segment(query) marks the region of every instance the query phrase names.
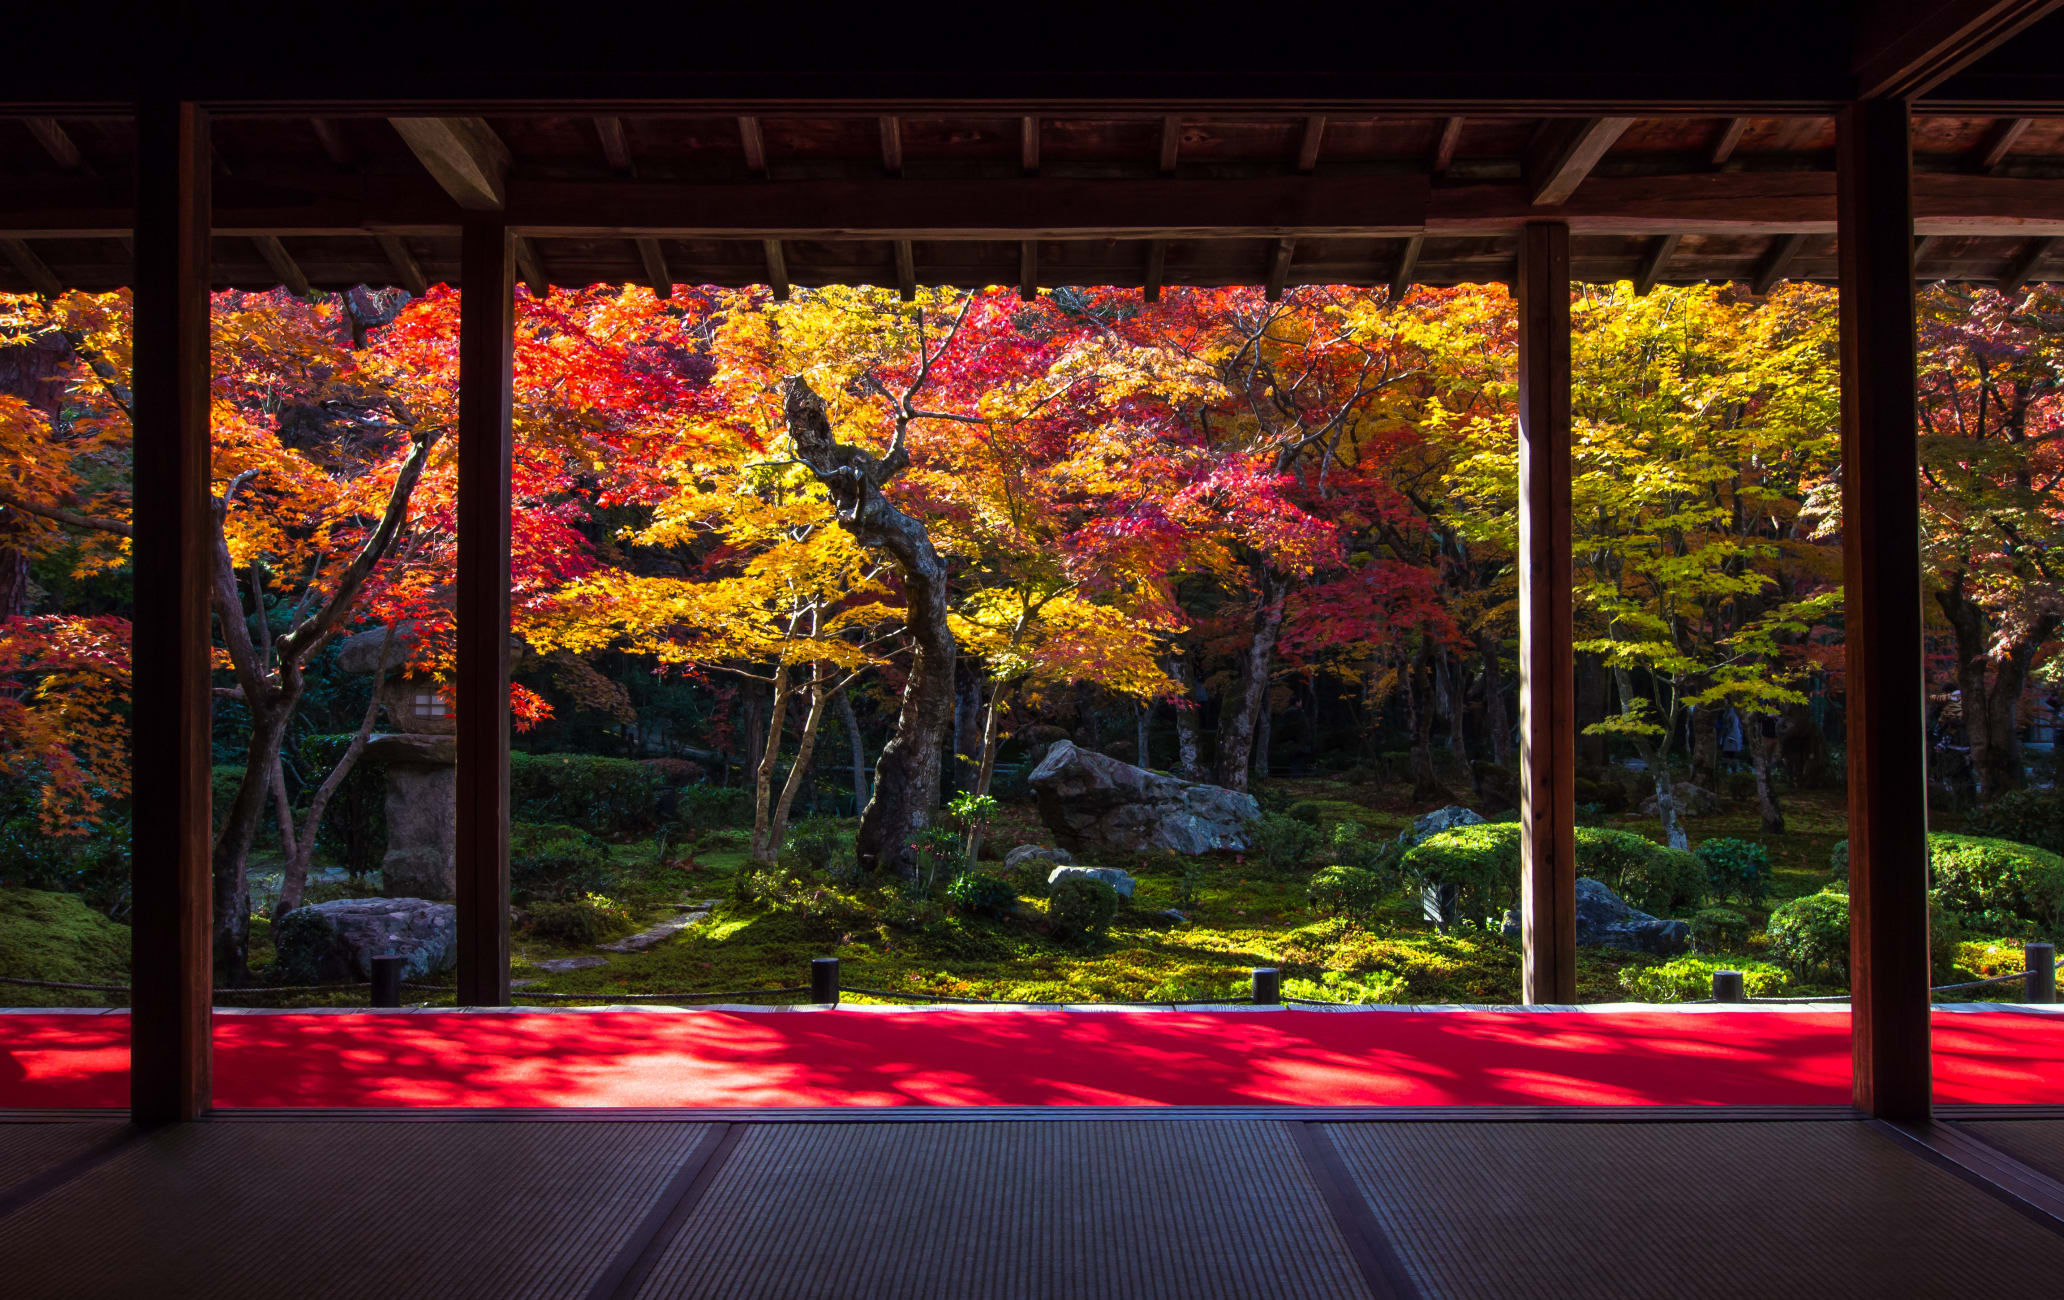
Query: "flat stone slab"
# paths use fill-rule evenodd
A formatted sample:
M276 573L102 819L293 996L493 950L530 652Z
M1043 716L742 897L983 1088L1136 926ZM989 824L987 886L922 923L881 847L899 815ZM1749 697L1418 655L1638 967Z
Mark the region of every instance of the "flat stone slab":
M574 957L551 959L531 963L535 969L556 973L570 972L602 966L609 964L608 958L595 956L580 956Z
M625 953L642 952L708 917L709 911L704 908L697 910L685 910L673 917L662 921L626 938L596 946L603 951Z

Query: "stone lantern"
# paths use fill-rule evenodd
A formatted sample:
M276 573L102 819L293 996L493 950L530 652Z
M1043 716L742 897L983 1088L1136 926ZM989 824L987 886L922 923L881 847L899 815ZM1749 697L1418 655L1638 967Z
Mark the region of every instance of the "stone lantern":
M412 624L401 624L389 644L387 629L379 628L350 637L340 644L339 665L346 672L369 676L382 670L382 645L388 646L377 702L390 731L371 735L362 757L383 764L386 777L387 846L381 864L385 895L443 900L456 895L456 721L432 679L407 673L407 659L419 635Z

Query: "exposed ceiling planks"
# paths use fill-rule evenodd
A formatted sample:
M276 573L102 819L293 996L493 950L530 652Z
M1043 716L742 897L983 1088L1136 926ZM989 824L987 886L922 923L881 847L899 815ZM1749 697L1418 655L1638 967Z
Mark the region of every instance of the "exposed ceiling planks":
M1566 124L1551 124L1526 160L1525 173L1532 205L1553 206L1567 202L1613 144L1636 121L1632 117L1593 118Z
M503 208L505 176L510 164L510 152L484 119L398 117L388 119L418 160L459 207L477 211Z

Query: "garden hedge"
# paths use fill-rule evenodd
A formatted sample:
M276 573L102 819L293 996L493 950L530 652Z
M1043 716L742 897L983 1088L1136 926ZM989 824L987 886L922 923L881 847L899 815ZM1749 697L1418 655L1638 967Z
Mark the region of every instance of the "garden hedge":
M2033 928L2044 937L2057 937L2064 928L2064 856L2024 842L1937 831L1929 835L1932 881L1944 909L1986 926L2011 931ZM1831 853L1831 865L1840 883L1848 879L1848 841L1839 842Z
M1488 823L1454 829L1430 837L1404 854L1403 867L1408 880L1419 886L1454 886L1457 891L1457 916L1472 920L1494 917L1501 909L1516 906L1520 859L1520 827L1515 823ZM1665 847L1632 832L1580 827L1575 831L1578 872L1606 884L1634 907L1660 916L1700 903L1707 894L1706 868L1689 852Z

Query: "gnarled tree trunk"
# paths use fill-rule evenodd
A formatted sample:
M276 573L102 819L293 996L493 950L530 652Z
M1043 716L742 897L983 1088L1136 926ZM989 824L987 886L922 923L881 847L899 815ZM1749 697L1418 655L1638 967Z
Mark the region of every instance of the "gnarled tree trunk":
M2055 616L2038 617L2010 638L1999 638L1990 613L1967 595L1961 574L1936 592L1937 602L1953 628L1962 720L1980 800L1987 801L2026 784L2019 707L2038 648L2057 634L2061 621Z
M1177 740L1177 775L1187 780L1202 781L1206 775L1202 757L1201 729L1195 697L1194 673L1187 652L1168 656L1163 662L1164 669L1182 688L1181 697L1173 702Z
M1239 658L1239 679L1234 691L1221 708L1217 737L1216 783L1232 790L1247 791L1256 731L1267 700L1275 646L1279 637L1290 583L1265 562L1256 565L1256 602L1251 624L1251 635Z

